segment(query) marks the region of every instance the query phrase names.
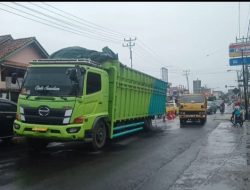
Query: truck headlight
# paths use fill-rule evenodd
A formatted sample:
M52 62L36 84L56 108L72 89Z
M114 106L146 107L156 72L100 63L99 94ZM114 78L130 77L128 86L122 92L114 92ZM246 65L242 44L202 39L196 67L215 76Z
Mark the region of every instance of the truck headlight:
M77 133L80 129L80 127L70 127L72 128L68 128L65 130L69 133Z

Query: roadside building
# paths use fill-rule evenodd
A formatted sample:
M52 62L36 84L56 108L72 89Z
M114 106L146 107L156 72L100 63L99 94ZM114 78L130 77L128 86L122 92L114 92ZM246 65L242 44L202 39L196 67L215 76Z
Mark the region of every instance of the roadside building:
M220 97L221 97L225 94L221 91L213 91L213 96L217 97L216 98L216 99L220 99Z
M201 93L201 80L197 80L199 79L193 81L193 92L194 94L198 94Z
M19 93L19 89L18 84L11 84L11 73L17 73L19 83L21 84L26 70L29 65L29 62L36 59L48 58L49 55L46 51L36 39L35 37L22 38L18 39L13 39L11 35L4 35L0 37L0 97L7 98L16 101Z
M210 88L205 87L201 87L201 93L205 95L207 97L211 96L212 95L211 90Z

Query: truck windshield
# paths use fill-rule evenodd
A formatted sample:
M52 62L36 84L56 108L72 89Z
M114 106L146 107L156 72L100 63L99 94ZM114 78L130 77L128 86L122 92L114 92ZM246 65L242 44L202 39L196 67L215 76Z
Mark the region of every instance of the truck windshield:
M25 76L21 94L23 94L31 96L61 96L59 97L66 96L66 97L73 96L81 96L83 92L83 74L79 74L80 78L79 79L79 85L75 85L73 80L72 82L67 74L67 71L69 67L31 67L33 68L28 68Z
M190 95L186 96L182 96L180 99L180 102L183 103L202 103L206 100L205 99L203 96L199 95Z

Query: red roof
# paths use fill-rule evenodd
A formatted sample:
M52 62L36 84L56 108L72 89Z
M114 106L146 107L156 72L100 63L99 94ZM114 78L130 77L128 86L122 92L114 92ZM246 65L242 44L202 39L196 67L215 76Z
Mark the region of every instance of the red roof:
M0 36L0 44L2 44L7 41L9 40L13 40L13 37L12 39L11 35L2 35L4 36Z
M29 38L16 39L16 40L11 39L7 41L4 43L0 44L0 59L4 58L5 57L13 52L18 49L35 40L35 38L33 37L31 37ZM5 36L0 36L0 39L4 37Z

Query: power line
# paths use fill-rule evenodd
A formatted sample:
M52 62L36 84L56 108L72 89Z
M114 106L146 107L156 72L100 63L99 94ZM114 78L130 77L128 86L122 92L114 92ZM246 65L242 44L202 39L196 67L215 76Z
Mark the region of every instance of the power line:
M73 31L66 30L62 28L48 24L34 19L21 15L17 13L15 13L11 11L1 8L0 9L6 12L11 13L24 18L37 22L48 26L56 28L62 30L72 33L79 35L80 35L80 34L72 32Z
M145 57L140 54L139 53L139 52L134 51L134 54L138 56L140 58L142 58L140 59L146 62L148 61Z
M151 51L147 49L142 45L139 43L138 44L139 49L140 48L148 54L145 55L151 55L152 59L152 60L156 61L161 64L162 64L162 61L158 60L158 56L157 58L154 54L153 55Z
M195 73L198 75L203 75L216 74L220 74L225 73L225 71L223 72L218 72L204 73Z
M43 2L42 3L56 10L64 13L70 16L78 19L84 22L87 22L84 24L88 23L88 26L95 28L99 30L108 31L108 32L116 34L120 36L120 37L129 36L124 34L111 29L98 25L87 20L76 16L70 13L59 9L47 3Z
M43 15L44 16L49 17L51 19L55 19L60 22L64 22L62 23L75 27L79 28L80 26L82 29L82 26L77 25L67 22L66 22L63 20L53 17L50 17L52 16L39 12L41 11L36 11L33 9L26 7L22 5L19 5L20 6L21 6L32 11ZM66 17L64 15L57 13L56 13L52 11L53 15L54 14L58 15L71 21L73 20L73 21L84 25L85 27L86 25L87 24L77 21L77 20ZM48 9L40 6L34 3L29 2L31 3L31 4L44 10L49 11L51 12L51 10ZM153 52L156 53L150 48L148 48L148 46L144 43L142 41L142 44L150 50L149 53L153 55L153 56L155 55L151 53ZM64 11L59 10L59 9L49 5L45 3L44 4L50 7L52 7L59 11L64 12ZM95 34L97 33L102 35L102 37L104 37L102 33L98 32L94 32ZM94 30L87 29L87 31L91 32ZM147 50L142 46L141 45L142 49L144 49L147 53ZM155 56L159 61L158 57L160 56ZM114 35L109 33L108 35ZM86 27L83 28L86 30ZM107 40L109 39L104 38ZM111 36L114 37L116 36ZM112 39L115 40L117 39ZM70 15L72 15L71 13ZM77 18L79 18L78 16ZM70 29L72 29L71 27ZM17 3L16 4L18 5ZM154 60L155 62L155 59Z
M156 59L158 63L159 62L162 66L163 62L163 61L159 59L160 56L155 54L154 50L151 49L153 48L150 48L144 43L140 40L137 41L139 41L138 46L142 48L140 49L142 49L150 55L151 54L153 58L154 56L154 62Z
M130 36L130 38L128 40L124 38L124 42L128 42L125 44L123 44L123 47L128 47L130 51L130 55L131 67L132 69L132 47L135 46L135 43L131 44L133 43L131 42L136 40L136 36L133 40Z
M35 10L26 6L20 4L15 2L11 2L14 4L21 7L33 12L37 14L39 14L45 16L47 18L51 18L49 19L56 20L58 22L63 23L63 27L66 27L69 29L78 31L79 32L84 33L88 35L95 36L100 38L99 36L90 32L79 30L79 28L78 26L76 30L75 27L76 29L76 25L73 24L63 20L57 18L46 14L37 10ZM101 35L101 39L102 38L106 40L112 40L114 41L118 39L115 39L108 38L105 36ZM46 19L46 21L51 22L53 22L55 24L60 25L57 23ZM43 18L38 17L38 18L43 19ZM65 25L66 23L66 26ZM69 26L71 27L68 27ZM72 28L73 27L75 28Z
M239 19L238 17L239 21L238 19L239 24L238 22L239 26L239 39L240 37L240 1L239 3L239 7L238 5L239 13Z
M37 16L26 12L12 7L8 5L1 3L0 4L6 6L10 8L18 11L24 13L33 17L39 18L40 20L36 20L36 19L25 16L24 15L13 12L12 11L1 8L0 9L6 12L22 17L26 19L31 20L38 23L45 25L61 30L71 33L81 36L82 36L96 40L100 40L102 41L116 43L118 44L119 42L106 39L98 37L92 36L89 34L85 34L87 33L77 31L68 27L66 27L64 26L49 20L41 18ZM55 25L50 24L46 23L49 22L55 24ZM45 22L41 22L43 21L47 21ZM40 21L41 19L42 21ZM55 26L56 25L58 26ZM66 29L67 28L69 29Z
M145 56L139 52L137 51L132 52L137 56L134 57L137 57L138 56L141 60L145 62L144 67L145 68L150 71L155 70L153 71L158 71L160 67L161 66L157 67L153 64L145 64L149 62L149 60L145 58ZM180 75L182 74L182 70L169 70L168 68L168 73L174 74L178 74Z
M158 59L160 56L159 54L154 51L151 47L147 46L144 42L139 39L138 38L138 42L142 44L143 46L140 47L144 48L144 47L148 49L150 53Z
M157 63L161 65L163 65L159 62L151 55L145 50L141 48L139 47L141 46L136 46L138 49L135 48L135 49L138 53L142 54L146 61L146 62L150 62L152 65L152 63L156 64Z
M250 19L249 21L247 34L247 38L249 38L250 36Z
M249 19L248 20L250 11L250 4L248 10L248 11L245 23L245 25L244 29L246 30L247 26L247 22ZM249 23L248 25L248 29L247 33L248 35L249 27Z
M67 24L73 25L74 27L81 28L92 33L93 33L107 37L111 38L115 38L120 40L121 38L122 37L115 34L113 34L109 32L104 31L100 29L100 30L93 29L87 25L74 19L68 17L63 15L50 10L50 9L45 8L36 4L37 3L28 2L31 4L39 8L54 14L59 16L70 21L70 23L67 22ZM77 25L72 23L72 21L78 23ZM81 25L78 25L79 24Z

